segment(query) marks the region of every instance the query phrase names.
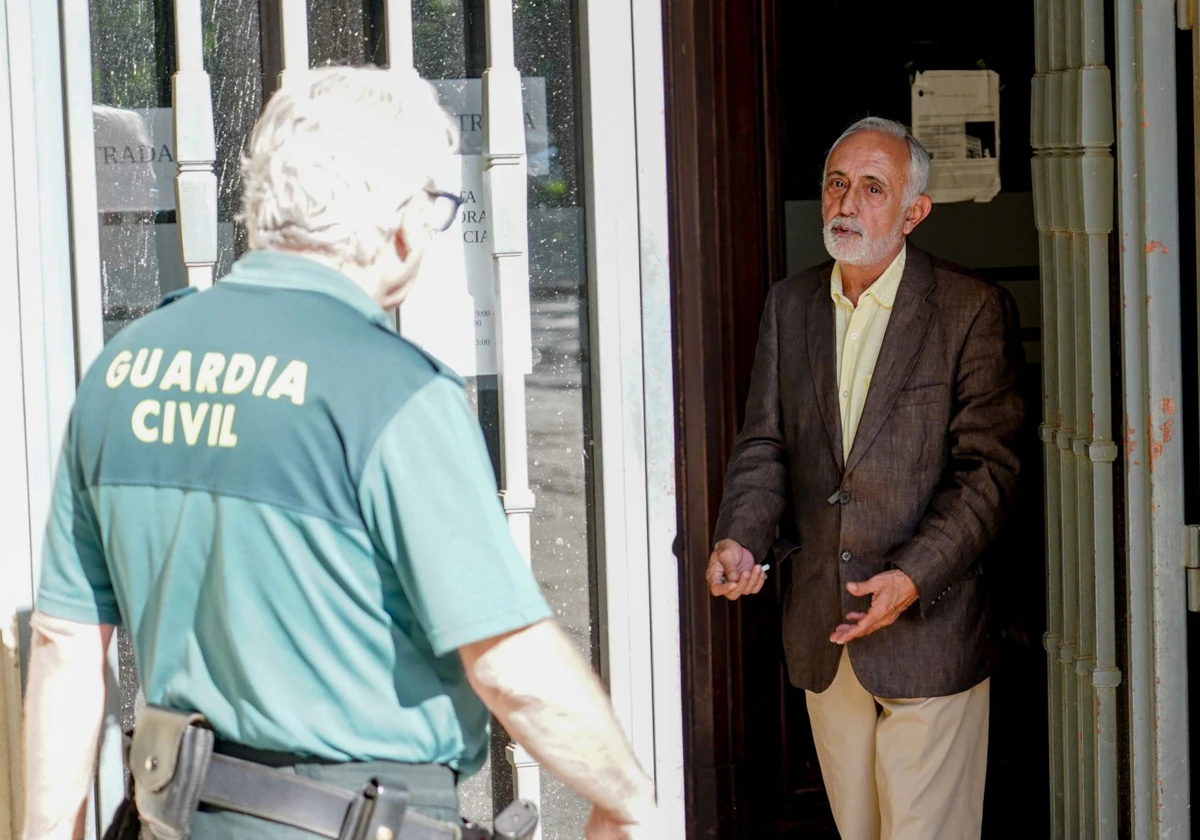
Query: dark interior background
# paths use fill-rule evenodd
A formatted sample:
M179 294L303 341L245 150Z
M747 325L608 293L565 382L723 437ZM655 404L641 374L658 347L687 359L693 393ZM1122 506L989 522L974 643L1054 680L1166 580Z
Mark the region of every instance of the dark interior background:
M898 4L887 0L828 0L823 3L779 2L784 52L780 85L784 150L783 173L785 200L817 198L825 153L844 128L862 116L880 116L910 123L910 83L914 73L931 70L992 69L1001 76L1000 158L1003 189L1007 192L1029 192L1032 186L1029 159L1030 81L1034 71L1034 5L1032 0L1011 0L993 14L983 14L978 6L958 0L921 0Z

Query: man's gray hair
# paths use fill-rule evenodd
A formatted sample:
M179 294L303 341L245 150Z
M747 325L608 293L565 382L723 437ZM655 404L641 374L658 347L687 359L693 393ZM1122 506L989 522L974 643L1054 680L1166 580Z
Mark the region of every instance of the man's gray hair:
M836 140L827 153L823 174L827 174L829 161L834 150L843 142L852 136L865 132L877 132L906 141L910 155L910 161L904 198L906 206L927 191L930 168L930 154L902 123L879 117L867 117L854 123Z
M401 226L404 205L428 187L458 146L458 131L438 102L432 87L412 74L367 67L326 67L308 71L299 81L289 83L272 96L254 128L242 160L243 192L240 218L246 226L250 247L322 253L348 264L370 265Z

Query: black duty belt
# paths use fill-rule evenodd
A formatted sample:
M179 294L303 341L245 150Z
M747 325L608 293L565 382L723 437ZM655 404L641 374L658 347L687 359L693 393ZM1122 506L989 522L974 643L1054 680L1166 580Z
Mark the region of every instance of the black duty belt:
M380 805L386 797L401 797L402 801L390 803L402 807L403 822L398 835L385 834L372 840L458 840L463 837L462 830L448 823L431 819L407 809L407 792L398 787L390 787L383 783L370 784L365 791L347 790L225 755L214 753L211 760L200 797L202 803L219 808L294 827L334 840L343 836L348 823L359 818L361 808Z
M200 796L200 803L297 828L334 840L355 835L354 826L365 820L381 825L378 831L366 834L367 840L487 840L494 835L470 823L462 827L430 818L409 809L407 790L402 786L373 780L363 791L348 790L219 753L213 753ZM516 800L494 818L495 840L519 840L531 835L537 823L537 806L523 800ZM403 816L398 834L383 825L396 811Z
M137 726L127 744L126 763L133 779L132 797L142 824L160 840L182 840L188 836L191 819L200 806L206 805L299 829L332 840L487 840L492 834L475 826L440 821L409 811L409 790L403 782L377 775L359 790L350 790L276 769L267 763L214 751L215 735L201 715L147 704L139 714ZM537 828L537 808L531 803L517 800L494 819L495 840L527 840Z

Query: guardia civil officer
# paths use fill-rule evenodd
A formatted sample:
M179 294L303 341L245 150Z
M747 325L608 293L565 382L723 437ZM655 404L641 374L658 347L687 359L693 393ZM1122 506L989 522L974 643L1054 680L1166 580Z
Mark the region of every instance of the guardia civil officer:
M80 385L58 466L36 607L26 707L26 840L67 837L80 831L105 700L104 661L116 625L130 634L147 702L128 747L141 827L156 838L454 838L459 827L456 780L481 768L488 751L488 710L543 764L593 803L588 838L661 837L651 782L635 761L596 678L560 631L509 534L480 430L456 375L397 335L387 312L405 298L432 235L450 224L459 204L433 178L456 148L456 131L427 84L401 74L372 69L326 68L272 96L253 132L243 164L243 217L251 249L213 289L177 298L130 325L109 343Z

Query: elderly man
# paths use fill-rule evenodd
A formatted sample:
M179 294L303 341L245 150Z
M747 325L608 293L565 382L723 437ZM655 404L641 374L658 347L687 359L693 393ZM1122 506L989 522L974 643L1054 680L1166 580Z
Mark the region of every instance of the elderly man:
M80 385L58 471L37 604L27 706L27 840L72 836L88 789L104 702L104 658L115 624L129 631L148 705L139 716L130 751L137 817L127 803L116 833L161 838L459 838L456 781L480 768L488 754L488 708L516 740L595 805L586 835L598 839L658 836L653 784L634 760L598 681L559 629L510 536L479 427L454 374L397 335L385 311L405 298L432 235L451 224L460 203L432 179L455 154L456 132L426 83L379 69L328 68L274 95L256 125L244 161L243 217L252 248L212 290L180 297L126 328L107 347Z
M1021 360L1014 303L1004 290L972 278L906 243L906 238L930 213L928 154L901 124L874 118L856 123L835 143L826 161L822 198L825 246L835 261L778 283L768 294L742 431L731 459L708 574L712 594L733 600L762 589L763 564L790 499L800 544L777 544L776 562L791 557L791 583L784 604L784 645L791 682L805 691L819 759L838 829L845 840L966 840L980 836L988 733L989 701L985 585L981 555L996 534L1014 490L1019 466L1013 445L1024 411L1015 385Z

